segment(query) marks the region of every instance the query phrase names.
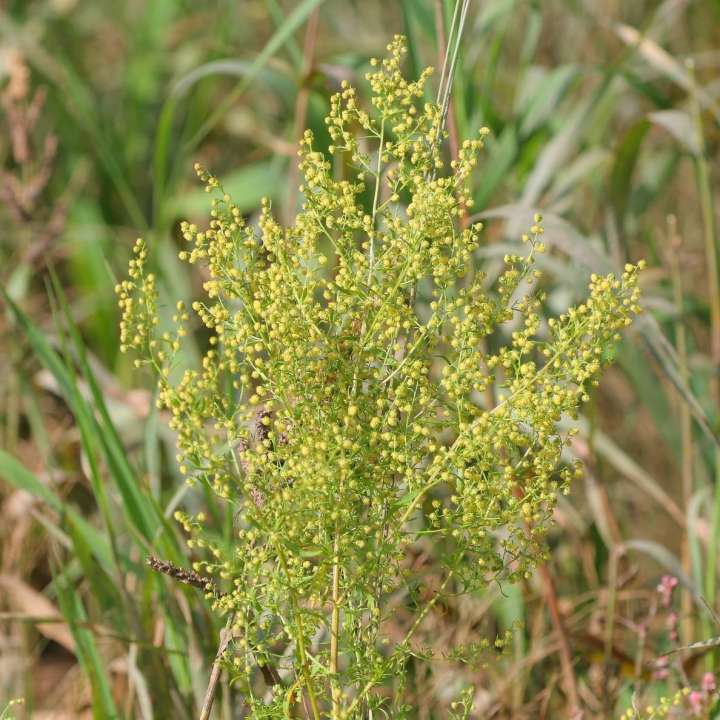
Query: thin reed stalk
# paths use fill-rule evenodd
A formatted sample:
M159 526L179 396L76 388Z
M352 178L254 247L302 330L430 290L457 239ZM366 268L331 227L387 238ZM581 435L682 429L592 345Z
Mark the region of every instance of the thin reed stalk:
M695 173L701 208L707 272L710 310L711 360L712 371L710 389L713 405L717 413L720 408L720 281L718 264L717 235L710 173L707 160L701 111L692 63L688 61L687 65L691 79L691 103L697 152L695 156ZM710 607L716 611L718 550L720 549L720 448L716 447L714 452L715 484L710 536L708 546L705 582L705 596ZM711 672L715 666L715 651L707 655L707 667Z

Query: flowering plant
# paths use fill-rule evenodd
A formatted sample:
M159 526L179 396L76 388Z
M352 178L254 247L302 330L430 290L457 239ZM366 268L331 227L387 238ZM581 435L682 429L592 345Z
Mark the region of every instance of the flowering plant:
M160 332L155 277L146 271L147 249L138 240L128 279L119 285L122 348L136 350L159 373L159 405L171 412L181 468L193 482L203 482L235 509L234 547L215 542L203 515L176 514L201 556L194 568L213 577L220 591L207 592L215 608L230 617L234 638L225 657L254 717L285 718L295 705L311 718L359 718L377 710L404 717L403 670L410 655L424 655L416 640L426 617L447 595L473 592L498 577L521 578L546 557L544 542L558 491L566 492L578 469L561 461L568 438L557 429L562 415L576 416L619 335L638 310L637 267L628 265L621 276L592 277L587 301L544 324L534 258L544 250L541 216L523 237L527 253L506 255L504 270L492 287L473 259L482 226L467 223L470 179L487 130L463 144L447 173L441 154L442 108L423 101L429 69L412 82L400 72L405 42L397 37L369 77L373 112L364 111L347 83L332 100L327 126L332 142L330 158L317 151L308 130L299 151L304 203L291 228L279 225L265 201L257 228L249 226L215 177L197 168L213 199L209 227L181 226L190 247L180 258L207 267L206 299L191 308L212 334L200 369L177 369L178 352L192 314L179 302L173 331ZM414 546L426 547L440 580L431 589L406 560ZM415 613L393 640L386 630L400 601ZM455 648L452 659L473 661L481 648ZM472 705L467 693L453 711L466 718ZM392 677L395 692L382 691Z

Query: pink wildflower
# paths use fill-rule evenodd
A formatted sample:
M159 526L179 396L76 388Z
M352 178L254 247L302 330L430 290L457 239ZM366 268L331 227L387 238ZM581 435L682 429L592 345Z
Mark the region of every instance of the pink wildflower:
M700 717L703 711L704 702L704 698L703 694L699 691L692 691L688 697L689 702L693 713L696 717Z
M669 671L667 668L669 661L668 656L662 656L656 659L655 665L655 669L653 675L654 679L659 680L663 680L669 678Z
M676 577L669 575L663 575L660 583L657 587L657 591L660 593L662 600L663 607L669 607L672 597L673 590L678 584L678 580Z
M701 684L702 689L705 693L710 694L716 690L717 686L715 677L712 672L706 672L703 676Z

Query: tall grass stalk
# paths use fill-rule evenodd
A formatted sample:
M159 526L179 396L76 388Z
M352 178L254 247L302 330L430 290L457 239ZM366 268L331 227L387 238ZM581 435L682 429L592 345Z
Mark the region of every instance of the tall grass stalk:
M720 415L720 282L718 262L718 242L712 189L706 155L706 150L701 111L692 63L688 63L687 67L692 79L691 88L691 105L696 139L695 172L703 223L710 310L711 362L711 377L710 384L711 396L715 410L715 428L717 428ZM710 537L708 545L705 586L705 592L708 604L716 612L718 551L720 547L720 447L714 446L714 499L712 509ZM714 670L716 653L708 653L707 666L709 670Z

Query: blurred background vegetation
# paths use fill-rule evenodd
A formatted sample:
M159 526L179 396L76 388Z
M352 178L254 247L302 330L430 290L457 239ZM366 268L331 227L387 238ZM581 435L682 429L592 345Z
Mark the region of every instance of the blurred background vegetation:
M231 542L224 509L200 488L186 488L176 469L172 435L154 409L150 380L119 355L114 291L138 234L148 239L164 297L191 300L201 281L177 261L180 219L203 220L207 200L191 169L197 160L213 171L252 221L262 196L269 196L281 218L292 217L297 200L296 141L306 126L326 145L323 117L343 78L363 87L368 63L398 31L408 36L412 71L438 63L454 2L438 0L302 0L209 0L203 4L181 0L0 0L0 373L0 714L11 697L25 698L11 713L30 718L193 718L203 697L221 623L207 611L197 591L180 586L145 567L150 553L187 567L191 556L171 518L177 506L206 507L222 542ZM689 685L701 717L713 717L708 673L716 669L713 645L663 654L717 636L717 552L720 533L719 434L720 308L717 217L720 134L720 4L719 0L477 0L471 4L455 84L449 130L462 140L486 124L494 132L474 182L475 210L487 225L477 259L492 278L536 210L544 212L549 253L542 258L549 315L581 297L589 276L645 257L644 318L627 336L573 447L587 473L559 507L550 560L538 575L517 586L490 587L482 597L464 598L429 617L426 641L440 651L450 642L479 643L521 623L510 650L481 669L418 661L409 669L408 696L418 719L447 718L449 701L474 682L477 718L562 718L578 702L588 718L615 718L625 709ZM218 718L243 717L237 696L226 682L215 709ZM664 574L680 580L670 600L656 589Z

